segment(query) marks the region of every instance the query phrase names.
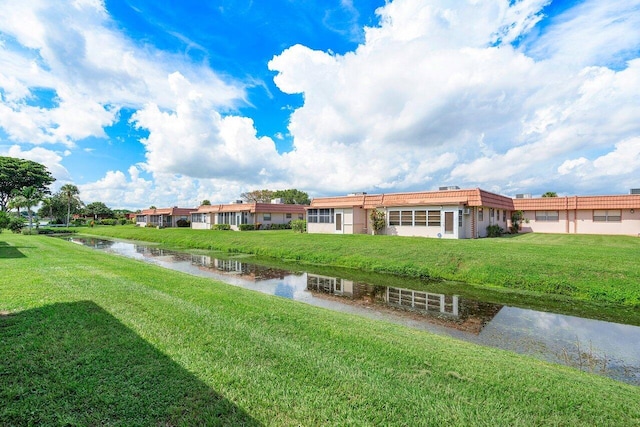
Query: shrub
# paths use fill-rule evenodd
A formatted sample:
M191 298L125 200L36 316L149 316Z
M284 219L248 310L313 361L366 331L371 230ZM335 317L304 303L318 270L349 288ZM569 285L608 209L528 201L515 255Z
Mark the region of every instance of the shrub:
M375 209L370 214L371 223L373 230L374 234L378 234L380 230L382 230L386 225L385 212Z
M231 228L229 224L214 224L212 227L213 230L231 230Z
M131 222L127 219L125 218L121 218L118 220L118 224L121 225L125 225Z
M254 224L242 224L240 225L239 226L239 230L242 231L252 231L256 229Z
M4 228L8 228L10 221L10 217L8 213L1 211L0 212L0 231Z
M263 227L262 229L267 230L280 230L291 229L291 222L284 224L269 224Z
M102 225L116 226L117 220L113 219L103 219L98 222Z
M156 225L149 222L147 223L146 223L145 227L150 228L155 228L156 226Z
M11 217L9 221L8 228L14 233L21 233L25 225L25 220L21 218L17 217Z
M180 219L176 221L177 228L178 227L190 227L191 224L190 221L189 221L185 219Z
M487 229L487 237L499 237L503 234L504 230L498 225L488 225L486 231Z
M291 228L293 230L296 232L305 233L307 230L307 221L305 220L294 220L290 222Z
M71 220L71 224L75 226L83 226L86 224L86 220L81 218L77 218L79 219L74 219L72 222Z
M519 232L521 225L522 222L524 218L524 212L520 210L512 213L511 218L512 223L510 227L510 233L515 234Z

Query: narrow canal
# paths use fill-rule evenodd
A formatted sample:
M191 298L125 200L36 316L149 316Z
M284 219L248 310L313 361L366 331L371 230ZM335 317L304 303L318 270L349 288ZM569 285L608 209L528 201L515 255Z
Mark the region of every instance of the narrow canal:
M334 310L392 322L438 334L447 335L474 343L508 350L556 363L568 365L635 385L640 385L640 327L514 307L474 300L459 296L384 285L388 278L382 274L367 283L348 279L344 274L314 274L310 272L280 269L246 262L250 257L220 259L204 254L162 249L155 246L93 238L73 237L68 239L74 243L148 262L167 268L198 276L212 278L229 284Z

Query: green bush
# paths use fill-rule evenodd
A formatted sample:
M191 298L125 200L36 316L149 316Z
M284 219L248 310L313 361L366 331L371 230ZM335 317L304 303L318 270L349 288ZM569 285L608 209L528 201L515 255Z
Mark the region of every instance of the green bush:
M498 225L490 225L486 227L487 233L487 237L501 237L504 232L504 230Z
M106 225L115 226L117 222L117 220L115 219L103 219L98 222L102 225Z
M242 231L252 231L256 229L254 224L242 224L240 225L239 226L239 230Z
M176 223L177 227L181 227L185 228L190 227L191 224L190 221L189 221L185 219L180 219L176 221Z
M145 227L150 228L154 228L157 226L154 224L149 222L147 223L146 223Z
M292 228L291 223L290 221L289 223L283 224L269 224L265 225L260 229L267 230L281 230L290 229Z
M212 226L213 231L214 230L231 230L231 228L229 224L216 224Z
M121 218L117 220L118 224L121 225L125 225L131 222L127 219L125 218Z
M307 221L305 220L294 220L290 222L291 228L293 230L296 232L305 233L307 230Z
M75 226L82 226L86 225L86 220L81 218L79 218L71 221L71 224Z
M7 212L1 211L0 212L0 231L4 228L8 228L9 226L10 221L10 217Z
M25 225L25 220L19 217L11 217L9 221L8 228L14 233L21 233Z

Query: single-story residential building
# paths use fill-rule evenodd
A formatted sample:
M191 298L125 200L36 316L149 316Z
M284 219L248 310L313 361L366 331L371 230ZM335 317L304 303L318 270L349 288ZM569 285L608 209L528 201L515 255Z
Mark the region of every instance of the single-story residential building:
M385 213L386 225L379 233L383 234L405 236L414 236L455 239L485 237L487 225L496 225L506 230L514 202L510 198L479 189L460 189L456 187L446 187L446 189L435 191L370 195L364 193L338 197L314 198L307 210L307 231L311 233L364 234L373 232L370 217L371 211L378 210Z
M148 224L159 227L177 227L177 221L182 220L190 221L190 213L196 209L194 208L187 208L171 207L173 208L150 209L146 209L136 214L136 225L144 227Z
M293 220L305 219L305 207L300 205L277 203L244 203L239 201L235 203L215 205L204 205L195 210L191 214L191 228L196 229L211 229L218 224L228 224L232 230L238 230L240 225L244 224L259 225L264 228L274 224L287 224Z
M578 234L628 235L640 236L640 194L630 194L628 195L589 196L552 197L538 198L519 198L513 199L514 210L524 212L521 232L559 233Z
M628 195L554 197L536 198L511 198L479 189L460 189L456 187L445 187L438 191L370 195L363 193L339 197L314 198L307 210L307 229L309 233L330 233L347 234L372 233L371 212L377 210L384 212L386 224L379 234L459 239L485 237L488 225L497 225L507 231L511 225L511 216L514 211L522 211L524 215L520 232L629 235L640 236L640 195L633 191Z

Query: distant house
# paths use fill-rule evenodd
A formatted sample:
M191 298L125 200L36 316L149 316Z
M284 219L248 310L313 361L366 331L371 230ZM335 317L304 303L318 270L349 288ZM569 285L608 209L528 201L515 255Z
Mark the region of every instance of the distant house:
M293 220L301 219L305 219L305 207L300 205L277 203L243 203L239 201L235 203L216 205L204 205L195 210L191 214L191 227L194 229L211 229L218 224L228 224L232 230L238 230L240 225L244 224L259 225L263 228L267 228L273 224L287 224Z
M412 236L457 239L485 237L488 225L498 225L504 229L507 228L513 206L512 198L488 192L477 188L460 190L456 187L448 187L439 191L434 191L369 195L364 193L338 197L314 198L307 210L307 229L309 233L361 234L372 232L370 217L371 212L376 209L385 212L386 225L380 233L389 235Z
M498 225L506 231L511 225L511 214L515 211L524 211L524 217L521 232L640 235L640 194L600 196L583 196L536 198L511 198L479 189L459 189L455 187L446 187L436 191L369 195L364 193L338 197L314 198L307 210L307 229L309 233L359 234L372 232L370 213L376 209L385 213L386 225L380 232L389 235L412 236L458 239L486 237L488 225Z
M630 194L628 195L589 196L552 197L540 198L519 198L513 199L514 210L524 211L524 219L521 232L585 234L631 235L640 236L640 194Z
M148 225L160 227L177 227L177 221L182 219L188 221L190 217L191 212L195 210L195 208L187 208L171 207L173 208L147 209L143 210L135 216L136 225L144 227Z

